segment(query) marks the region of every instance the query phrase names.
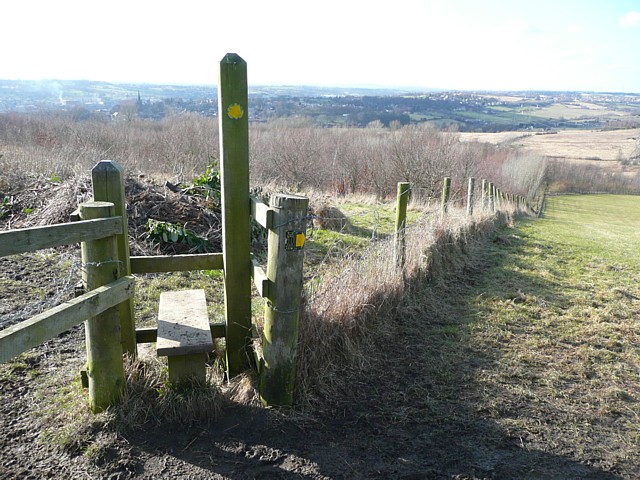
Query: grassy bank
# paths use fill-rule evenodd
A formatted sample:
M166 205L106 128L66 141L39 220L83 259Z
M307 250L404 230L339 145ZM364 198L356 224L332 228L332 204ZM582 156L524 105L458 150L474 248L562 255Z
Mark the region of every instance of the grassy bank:
M544 217L534 221L525 221L516 229L497 238L490 254L492 266L485 271L466 298L468 303L457 333L467 341L463 350L476 356L477 366L468 377L475 387L470 396L481 417L492 419L507 436L518 441L522 449L550 453L570 458L597 468L626 476L639 469L640 429L640 270L640 197L592 195L549 197Z

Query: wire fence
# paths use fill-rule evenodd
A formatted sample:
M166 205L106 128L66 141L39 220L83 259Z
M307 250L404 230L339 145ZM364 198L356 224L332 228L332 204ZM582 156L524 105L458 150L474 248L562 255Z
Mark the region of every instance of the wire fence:
M66 248L58 250L53 249L27 253L15 256L2 258L4 298L0 307L0 328L4 328L34 316L73 298L76 288L82 277L83 265L77 251ZM28 302L23 302L24 298L28 298Z

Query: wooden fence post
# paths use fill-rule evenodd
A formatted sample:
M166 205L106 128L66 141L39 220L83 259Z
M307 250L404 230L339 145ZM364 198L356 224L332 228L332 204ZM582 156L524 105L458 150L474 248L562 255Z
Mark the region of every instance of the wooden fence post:
M85 331L87 355L87 372L89 384L89 398L91 411L95 413L103 411L117 401L124 383L123 351L121 341L120 309L124 303L109 309L85 321ZM115 235L101 239L81 243L82 269L83 283L89 291L119 279L123 262L118 256L117 242ZM88 220L114 216L114 203L93 201L84 203L79 206L81 220Z
M406 238L405 240L406 218L406 214L410 189L410 184L406 182L399 182L397 185L397 196L396 215L395 228L394 253L396 261L396 265L400 268L404 268L405 260Z
M247 63L239 56L231 53L226 55L219 64L218 108L220 140L220 162L224 275L227 373L229 379L241 373L250 367L251 349L251 273L252 267L250 255L251 240L250 231L249 164Z
M309 198L298 196L276 194L270 198L270 207L274 212L273 227L268 234L268 251L267 274L269 285L264 319L263 348L264 363L260 370L260 396L263 404L277 406L289 406L293 404L296 373L296 363L300 312L302 296L304 249Z
M474 202L474 194L475 182L475 178L471 177L470 177L468 181L467 202L467 215L470 216L473 214Z
M495 187L493 183L489 181L488 186L488 201L489 211L493 213L495 213Z
M482 179L481 188L481 205L483 210L487 210L488 204L488 199L487 192L488 188L487 181L486 179Z
M116 240L118 252L118 258L123 262L121 266L121 276L131 275L130 255L126 209L126 201L124 185L124 169L118 164L110 160L102 160L92 170L93 197L95 201L110 202L114 204L114 216L121 216L123 220L123 235L116 235ZM120 319L122 351L136 358L137 346L135 336L135 325L133 299L129 299L120 306Z
M443 214L447 213L450 196L451 178L446 176L443 181L442 199L441 206L441 210Z

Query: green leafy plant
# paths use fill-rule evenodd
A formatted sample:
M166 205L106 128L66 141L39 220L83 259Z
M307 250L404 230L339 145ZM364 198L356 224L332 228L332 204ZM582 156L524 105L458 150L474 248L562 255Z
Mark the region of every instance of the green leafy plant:
M150 238L157 241L166 243L183 244L189 246L193 251L204 252L211 250L211 244L206 238L200 237L195 234L184 227L173 223L149 219L147 222L146 229Z
M212 157L210 158L212 162L207 168L203 174L194 178L191 185L183 189L183 193L190 195L197 195L202 196L212 202L214 206L219 207L221 206L221 184L219 171L216 159Z
M8 216L11 214L13 205L13 199L9 197L5 196L0 203L0 219Z

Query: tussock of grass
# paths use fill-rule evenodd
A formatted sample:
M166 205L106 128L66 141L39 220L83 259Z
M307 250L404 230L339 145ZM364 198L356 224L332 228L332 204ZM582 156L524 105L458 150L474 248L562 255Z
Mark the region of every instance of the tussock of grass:
M216 418L227 398L218 385L222 384L223 373L217 364L208 368L207 381L203 384L170 385L167 379L166 365L156 357L150 357L143 360L128 361L126 365L126 385L120 404L114 409L115 421L119 428L138 429L149 422L160 423L180 423L184 424L208 422Z

